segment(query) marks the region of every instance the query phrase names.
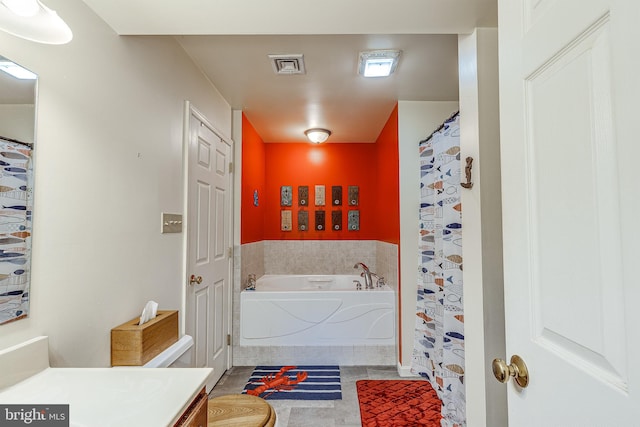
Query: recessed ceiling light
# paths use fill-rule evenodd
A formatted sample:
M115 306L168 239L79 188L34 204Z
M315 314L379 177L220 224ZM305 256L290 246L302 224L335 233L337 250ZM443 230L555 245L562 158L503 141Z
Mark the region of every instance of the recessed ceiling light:
M397 66L401 50L375 50L373 51L368 51L360 52L359 59L358 72L365 77L385 77L394 72Z
M11 75L16 78L26 80L37 80L37 75L30 71L10 61L6 60L0 60L0 70Z

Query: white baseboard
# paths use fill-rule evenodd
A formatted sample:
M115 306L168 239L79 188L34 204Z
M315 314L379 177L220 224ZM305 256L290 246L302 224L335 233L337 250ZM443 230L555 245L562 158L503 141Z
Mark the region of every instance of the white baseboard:
M399 376L404 377L417 377L419 376L411 372L411 370L410 366L403 366L399 361L397 364L397 369Z

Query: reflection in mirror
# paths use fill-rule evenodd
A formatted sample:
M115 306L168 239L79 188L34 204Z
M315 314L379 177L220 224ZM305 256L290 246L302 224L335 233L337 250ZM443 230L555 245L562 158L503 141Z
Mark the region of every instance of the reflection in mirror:
M30 72L30 76L21 77L19 78L9 74L10 70L20 70L28 71L4 57L0 56L0 70L5 72L0 72L0 136L32 144L34 142L35 120L35 105L36 75Z
M22 72L19 66L0 55L0 81L0 325L24 318L29 314L29 301L33 202L33 180L32 155L35 131L35 123L36 75ZM19 77L9 74L9 69L15 69L14 65L18 67Z

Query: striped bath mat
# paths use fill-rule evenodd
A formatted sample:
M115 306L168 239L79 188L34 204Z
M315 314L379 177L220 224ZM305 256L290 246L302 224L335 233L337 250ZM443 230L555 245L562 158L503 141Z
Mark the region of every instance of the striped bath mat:
M342 398L339 366L257 366L253 372L242 393L258 396L268 400L338 400Z

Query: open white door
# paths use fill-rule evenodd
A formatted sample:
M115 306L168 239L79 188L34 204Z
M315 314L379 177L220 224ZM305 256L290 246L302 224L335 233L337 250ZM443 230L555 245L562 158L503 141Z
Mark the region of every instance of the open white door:
M640 181L637 170L640 157L640 119L637 104L640 100L640 2L633 0L499 0L501 147L505 292L507 335L507 359L517 353L529 367L530 384L522 390L511 381L508 385L509 426L640 426L640 371L639 367L640 283L636 267L640 264Z
M185 329L187 334L192 335L194 339L194 367L212 367L214 371L207 385L207 392L211 389L227 369L229 348L227 338L229 331L231 254L229 250L231 195L231 175L229 171L232 151L230 143L217 133L201 114L188 105L188 158L187 245L188 249L187 260Z

